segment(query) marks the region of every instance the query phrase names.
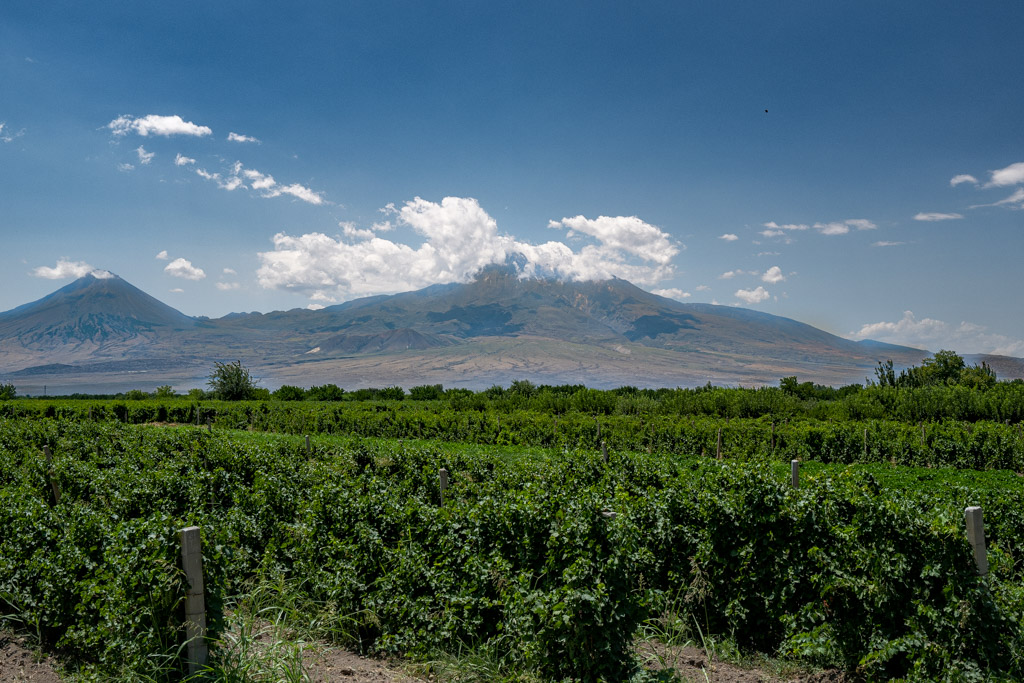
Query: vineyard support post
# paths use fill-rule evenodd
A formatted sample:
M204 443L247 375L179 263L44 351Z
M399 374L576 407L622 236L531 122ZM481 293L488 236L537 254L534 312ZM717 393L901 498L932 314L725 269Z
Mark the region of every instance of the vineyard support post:
M863 435L863 444L864 456L865 462L867 462L868 454L868 431L865 427Z
M969 543L972 547L979 575L984 576L988 573L988 565L986 545L984 532L983 511L981 507L966 507L965 514L966 529Z
M193 675L207 664L208 648L205 640L206 634L206 619L203 574L203 565L201 549L200 528L192 525L179 531L183 569L186 575L187 587L185 606L185 626L187 642L187 658L189 674Z
M48 472L48 476L55 499L55 505L60 503L61 498L61 494L59 486L53 477L52 456L50 449L48 445L44 445L43 448L46 460Z
M311 457L311 444L309 435L305 435L305 442L306 452L307 458Z
M716 457L721 460L722 456L722 429L723 428L719 427L717 432L716 453Z
M439 469L439 480L441 499L441 503L443 507L444 504L444 493L448 486L448 471L444 468Z
M795 459L791 461L791 483L793 488L795 489L799 488L799 477L800 461Z

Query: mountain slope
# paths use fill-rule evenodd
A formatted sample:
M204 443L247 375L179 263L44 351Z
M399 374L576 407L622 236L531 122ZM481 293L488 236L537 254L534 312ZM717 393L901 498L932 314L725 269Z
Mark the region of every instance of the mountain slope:
M520 278L509 267L490 267L470 283L433 286L413 292L362 299L323 309L232 314L216 320L192 319L117 278L99 279L88 275L42 299L0 314L0 370L21 378L62 376L70 382L131 381L138 385L142 374L160 383L193 381L215 361L241 360L273 386L280 383L317 384L332 381L343 386L434 383L478 387L520 379L553 383L571 382L600 386L638 385L655 386L774 383L787 374L826 384L860 382L870 375L877 361L892 358L898 366L920 363L927 351L871 342L853 342L791 319L734 307L683 303L652 294L620 279L584 283Z

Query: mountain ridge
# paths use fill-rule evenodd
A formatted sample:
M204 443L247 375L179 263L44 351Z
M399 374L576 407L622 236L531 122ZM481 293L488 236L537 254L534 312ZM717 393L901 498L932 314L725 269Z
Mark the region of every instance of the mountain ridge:
M520 278L510 268L487 267L470 283L437 285L411 292L368 297L312 311L306 309L228 314L218 319L192 318L161 302L118 277L79 279L41 299L0 314L0 371L30 382L33 377L64 377L70 384L145 380L196 385L214 361L241 360L273 384L334 382L344 386L437 383L476 387L522 379L552 383L568 381L596 386L635 384L690 386L700 384L767 384L789 375L824 384L860 382L872 374L877 361L892 358L898 367L919 363L929 352L867 340L854 342L792 319L738 307L686 303L649 293L622 279L582 282Z

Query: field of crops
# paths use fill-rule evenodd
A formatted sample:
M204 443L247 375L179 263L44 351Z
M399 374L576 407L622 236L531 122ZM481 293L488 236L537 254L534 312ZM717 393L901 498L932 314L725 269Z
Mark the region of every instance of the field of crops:
M871 679L1019 679L1024 676L1024 477L1024 443L1016 424L751 418L484 411L410 402L309 403L169 401L123 402L0 402L0 614L91 675L181 679L184 587L177 531L193 524L202 529L210 638L214 643L224 626L223 606L230 597L259 581L282 581L322 612L343 644L367 652L418 657L467 645L517 670L549 679L622 680L638 676L632 644L643 624L668 617L729 638L745 649L856 671ZM990 572L980 578L964 529L964 508L984 508ZM803 459L799 489L790 486L790 459ZM443 467L450 476L443 502L437 473Z

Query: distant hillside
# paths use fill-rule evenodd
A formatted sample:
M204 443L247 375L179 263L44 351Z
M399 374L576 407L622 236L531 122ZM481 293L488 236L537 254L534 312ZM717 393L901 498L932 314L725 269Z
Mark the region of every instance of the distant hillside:
M215 361L241 360L271 387L284 383L309 385L331 382L348 387L438 383L479 388L520 379L550 383L582 383L594 386L689 386L708 383L732 385L776 384L781 376L797 375L801 380L829 384L864 382L879 360L893 359L898 367L919 363L929 352L875 342L853 342L791 319L735 307L683 303L646 292L624 280L577 282L519 278L510 267L489 267L470 283L443 285L391 296L374 296L315 311L300 309L267 313L235 313L216 320L190 318L115 276L104 280L88 275L40 300L0 314L0 374L17 373L18 383L78 386L146 386L169 382L179 387L201 385L204 371ZM1009 369L1015 358L999 362Z

